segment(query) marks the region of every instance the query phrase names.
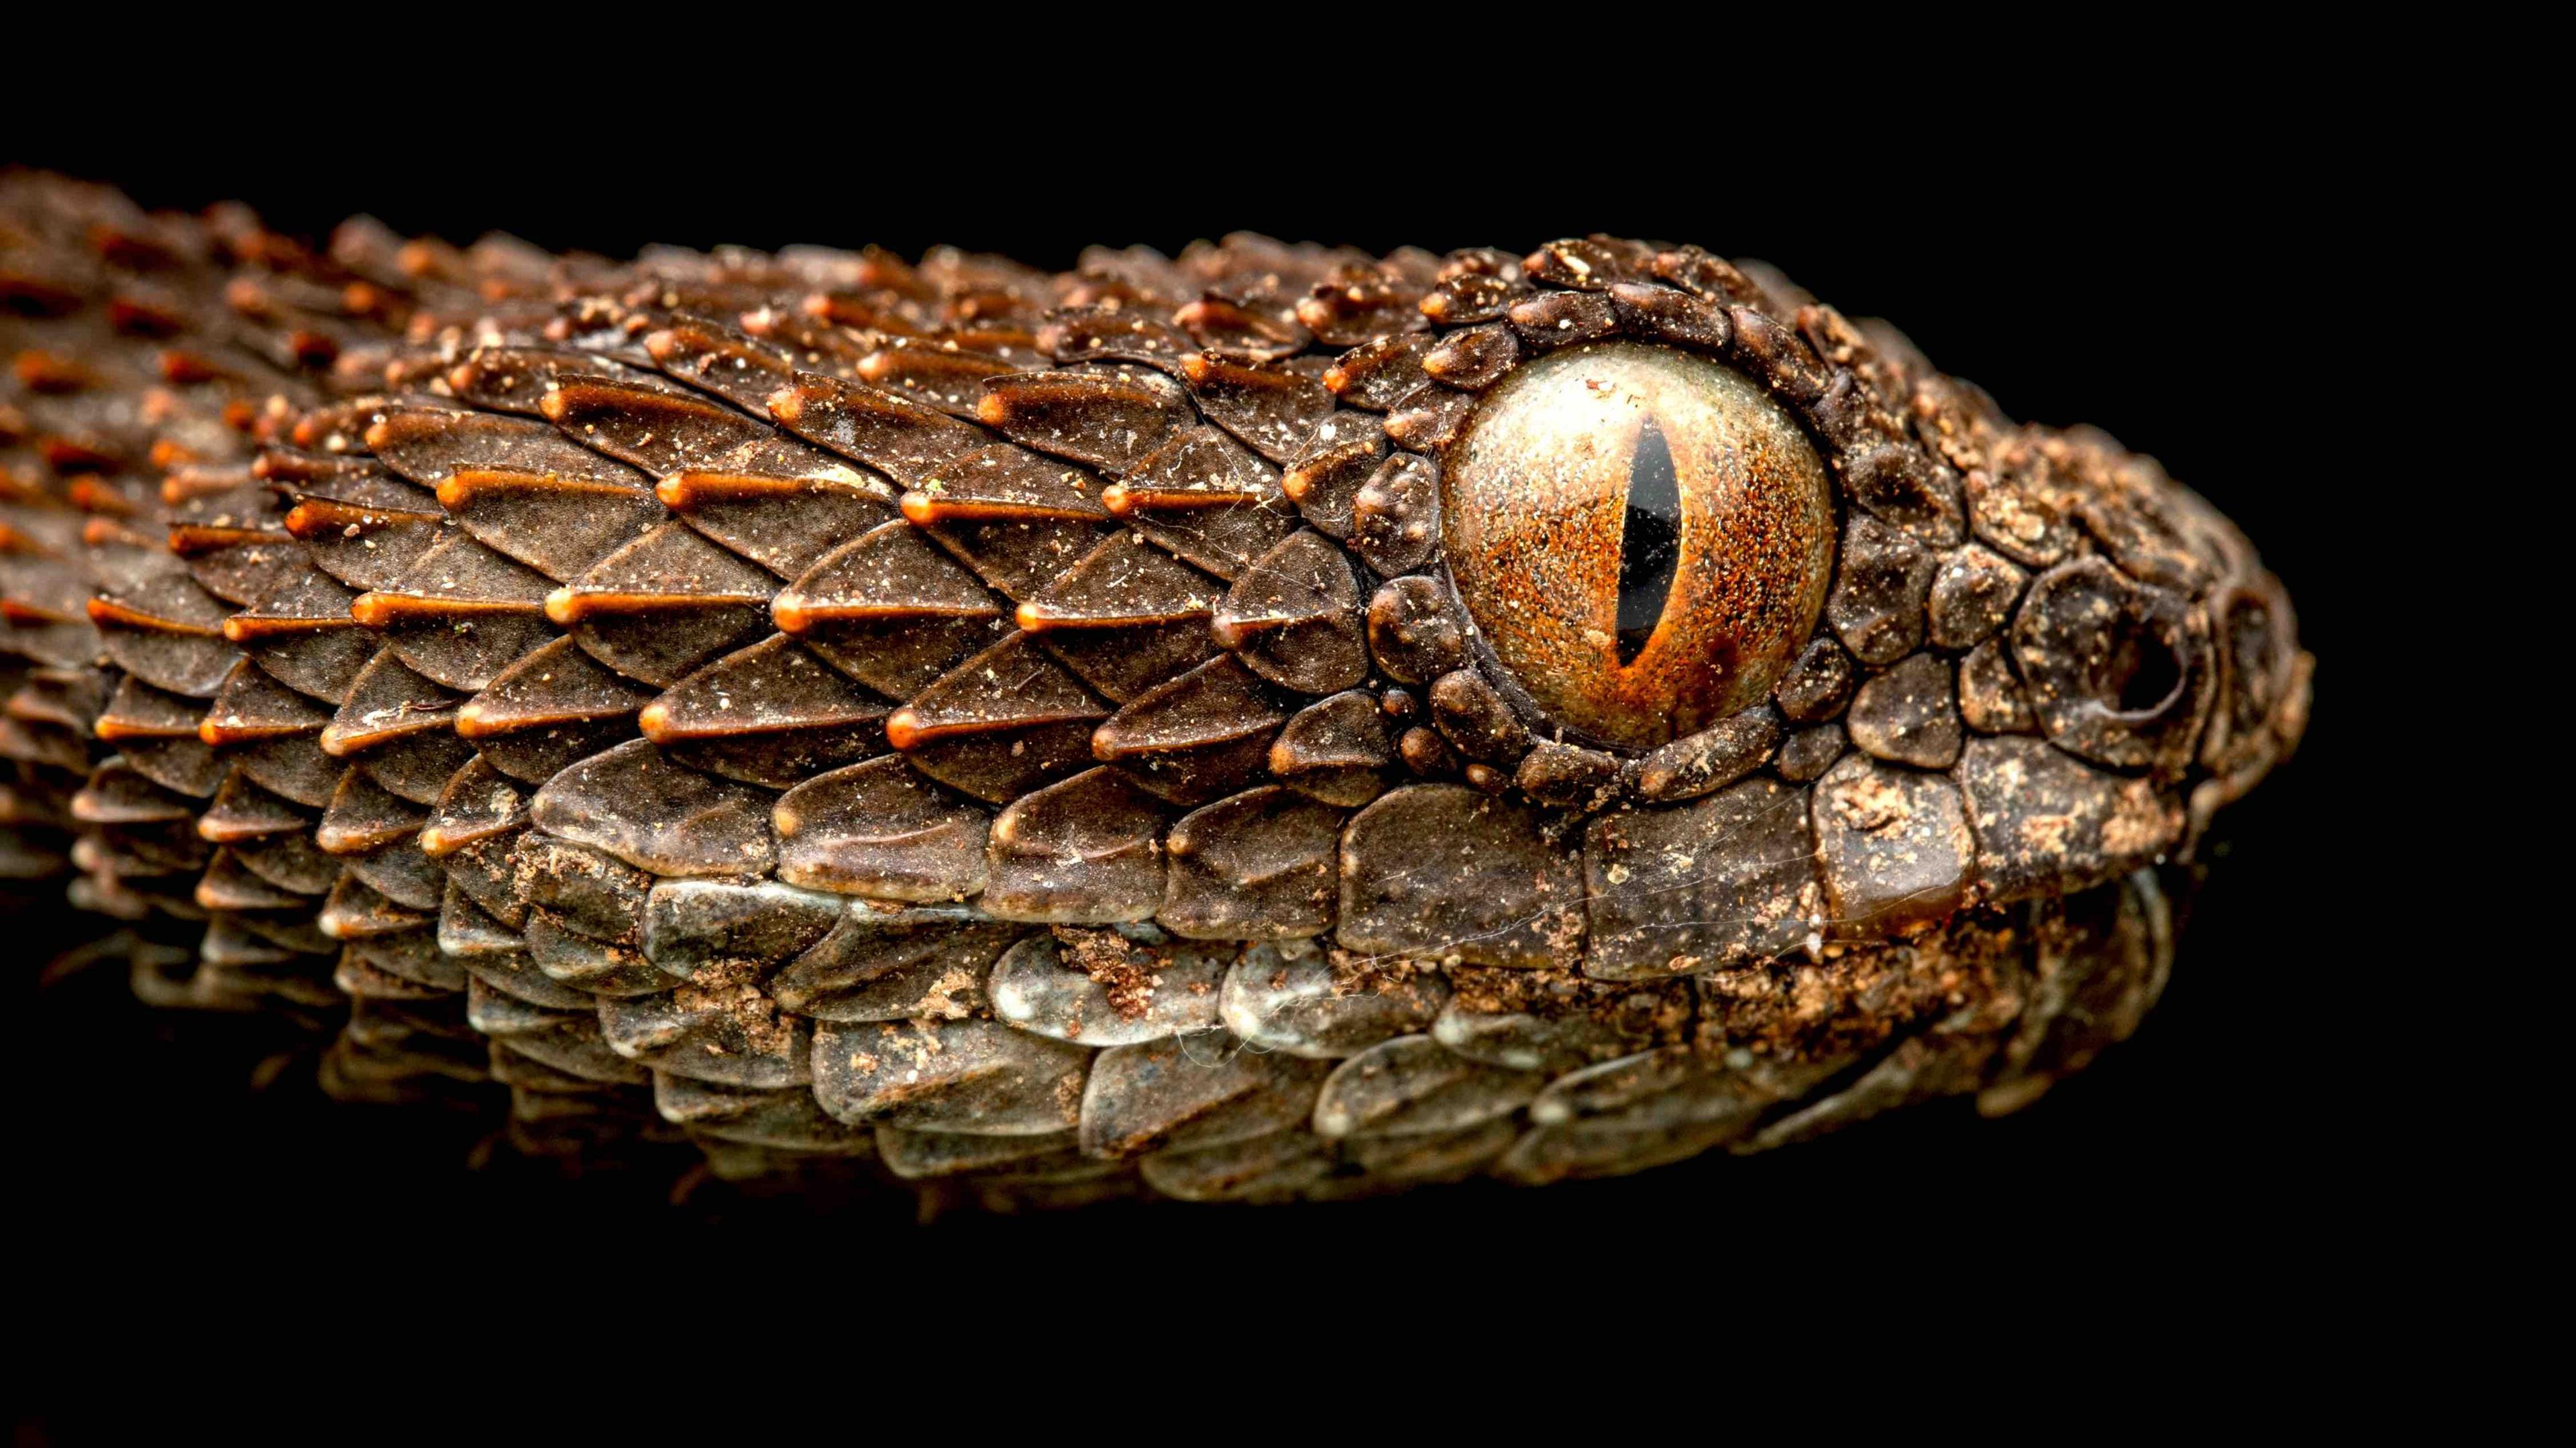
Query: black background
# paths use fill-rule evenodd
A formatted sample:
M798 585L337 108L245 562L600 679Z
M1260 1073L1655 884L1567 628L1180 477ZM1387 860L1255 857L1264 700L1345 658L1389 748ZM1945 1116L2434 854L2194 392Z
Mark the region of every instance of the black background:
M464 1123L326 1104L292 1079L250 1092L255 1047L225 1023L146 1014L98 971L20 998L10 1016L18 1207L47 1223L23 1283L68 1321L119 1323L141 1301L219 1317L241 1301L310 1301L355 1326L428 1311L529 1332L653 1336L684 1320L775 1333L798 1313L840 1307L870 1351L956 1313L993 1346L1044 1335L1070 1349L1087 1314L1123 1303L1166 1316L1160 1352L1221 1351L1209 1337L1309 1322L1405 1343L1477 1309L1474 1341L1508 1341L1513 1361L1610 1361L1648 1319L1690 1324L1686 1340L1733 1341L1795 1305L1849 1314L1854 1332L1930 1331L1958 1298L2056 1328L2172 1307L2211 1283L2279 1307L2359 1292L2348 1251L2355 1218L2387 1207L2396 1100L2412 1088L2372 1067L2368 1012L2410 903L2373 885L2408 827L2376 779L2403 584L2385 562L2404 479L2387 471L2386 336L2355 274L2393 267L2356 166L2302 122L2068 137L2039 115L1889 128L1829 154L1835 183L1764 141L1712 150L1700 125L1606 144L1584 117L1553 111L1444 171L1429 140L1328 126L1268 134L1232 119L1217 143L1172 149L1029 119L976 132L926 126L916 148L879 149L825 124L801 129L794 157L747 149L623 157L501 134L489 155L445 147L300 165L260 152L35 144L22 158L116 181L155 206L245 198L282 227L318 232L352 210L461 241L496 226L549 246L623 254L646 242L961 244L1062 267L1089 241L1166 248L1233 227L1372 247L1529 246L1596 229L1766 258L1846 313L1891 317L1944 369L1980 382L2016 417L2099 424L2197 488L2240 522L2290 588L2318 666L2313 730L2303 754L2232 813L2165 1001L2137 1037L2021 1115L1994 1123L1938 1107L1763 1159L1710 1158L1626 1180L1525 1192L1467 1190L1312 1209L1115 1208L1047 1219L953 1216L917 1229L897 1206L703 1198L675 1210L647 1174L561 1183L465 1166L477 1131ZM669 1306L710 1292L729 1306L712 1320Z

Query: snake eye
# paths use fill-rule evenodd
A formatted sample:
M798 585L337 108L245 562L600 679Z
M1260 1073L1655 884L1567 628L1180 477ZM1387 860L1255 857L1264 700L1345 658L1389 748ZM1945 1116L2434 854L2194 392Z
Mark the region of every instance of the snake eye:
M1539 708L1571 731L1610 743L1647 748L1698 730L1761 699L1814 630L1831 572L1834 514L1821 459L1786 410L1733 368L1682 352L1628 343L1566 349L1523 366L1489 392L1447 458L1441 499L1446 555L1461 598L1502 665Z

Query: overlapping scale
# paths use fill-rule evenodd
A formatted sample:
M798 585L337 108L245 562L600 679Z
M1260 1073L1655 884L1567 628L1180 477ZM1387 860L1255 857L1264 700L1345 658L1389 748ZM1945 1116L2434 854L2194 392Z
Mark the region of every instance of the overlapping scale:
M1969 1091L2006 1110L2132 1027L2162 979L2170 924L2144 864L2287 748L2304 685L2284 603L2223 524L2100 444L2004 423L1987 404L1766 275L1696 252L1591 237L1509 254L1362 256L1239 236L1177 257L1094 250L1062 278L964 254L657 252L629 266L403 243L354 225L322 259L170 222L183 263L150 279L59 215L116 210L123 237L166 226L97 194L11 177L0 271L15 380L0 408L0 592L7 606L0 866L20 878L77 866L87 906L204 919L196 997L349 1005L325 1077L358 1097L495 1080L524 1122L648 1112L738 1164L873 1160L894 1177L1050 1204L1144 1190L1197 1200L1349 1195L1482 1172L1539 1182L1796 1139L1916 1098ZM1518 357L1616 335L1717 355L1800 412L1852 503L1825 626L1774 704L1633 760L1547 734L1489 675L1439 567L1439 454ZM2176 658L2173 695L2106 710L2122 683L2062 665L2107 614L2127 647ZM2186 808L2175 787L2213 715L2233 729ZM2232 589L2235 634L2215 648L2199 600ZM153 422L84 401L152 396Z

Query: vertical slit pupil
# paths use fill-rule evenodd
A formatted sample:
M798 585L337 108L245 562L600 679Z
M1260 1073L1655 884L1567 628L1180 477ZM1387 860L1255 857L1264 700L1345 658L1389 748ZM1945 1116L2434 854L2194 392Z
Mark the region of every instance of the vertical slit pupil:
M1680 503L1676 473L1669 447L1657 423L1650 416L1642 427L1633 453L1622 537L1616 649L1619 665L1626 667L1643 651L1666 607L1678 559Z

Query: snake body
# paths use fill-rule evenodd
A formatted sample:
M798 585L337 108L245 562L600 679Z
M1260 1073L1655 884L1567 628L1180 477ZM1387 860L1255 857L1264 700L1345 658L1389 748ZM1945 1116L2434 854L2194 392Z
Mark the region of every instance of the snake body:
M1614 238L1385 258L1238 236L1166 256L1096 248L1061 276L978 255L654 250L630 262L404 239L362 219L307 249L238 210L148 215L108 190L20 172L0 179L0 757L0 869L32 908L96 912L152 1003L286 1013L331 1034L322 1079L345 1097L502 1096L522 1146L685 1133L724 1175L849 1165L999 1204L1342 1197L1476 1175L1539 1183L1784 1144L1936 1096L2010 1111L2135 1029L2171 965L2174 915L2157 877L2299 739L2310 671L2285 593L2232 524L2096 431L2017 425L1882 323L1850 321L1765 266ZM1550 357L1609 358L1623 346L1709 360L1759 390L1823 461L1831 573L1812 632L1752 704L1640 745L1553 723L1462 599L1441 511L1487 397Z

